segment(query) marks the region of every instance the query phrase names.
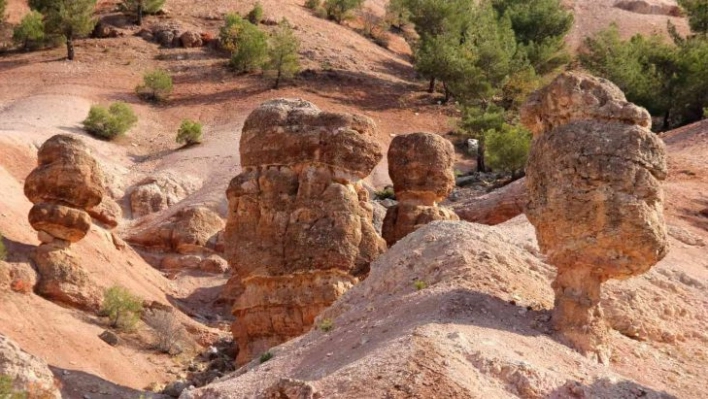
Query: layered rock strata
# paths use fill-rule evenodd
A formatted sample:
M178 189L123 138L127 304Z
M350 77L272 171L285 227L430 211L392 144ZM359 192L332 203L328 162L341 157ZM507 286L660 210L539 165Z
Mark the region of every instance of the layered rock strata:
M601 284L609 279L624 279L646 272L668 253L667 233L663 213L663 193L661 185L667 174L666 154L662 140L649 130L651 119L646 110L626 101L623 93L609 81L578 73L565 73L557 78L548 86L533 94L522 110L522 120L535 135L527 167L527 184L529 200L525 211L528 218L535 227L540 249L558 270L553 286L556 296L553 317L554 326L566 340L581 351L607 363L609 356L608 335L600 306Z
M229 212L225 233L226 256L235 274L225 288L225 296L234 300L233 312L236 317L232 331L240 349L238 361L245 362L276 344L306 332L311 326L316 315L369 272L369 264L387 247L372 225L373 212L368 193L361 182L382 158L381 149L372 137L376 127L372 120L363 116L323 112L311 103L301 100L278 99L267 102L252 112L244 124L239 150L244 171L232 180L228 189Z
M453 210L437 205L450 194L455 184L454 165L454 149L453 144L438 135L427 133L414 133L398 136L393 139L388 152L389 174L394 184L394 189L398 204L388 209L383 223L382 234L388 245L392 245L421 226L436 220L460 220Z

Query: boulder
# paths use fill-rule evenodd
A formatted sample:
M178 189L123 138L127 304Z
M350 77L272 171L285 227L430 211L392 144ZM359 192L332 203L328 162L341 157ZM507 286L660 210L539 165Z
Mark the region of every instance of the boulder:
M180 42L183 47L187 48L200 47L203 45L202 38L201 34L193 31L185 31L180 37Z
M96 220L108 228L116 228L123 216L123 211L120 205L116 201L109 197L104 197L100 204L87 210L92 219Z
M31 391L38 398L53 398L60 399L61 395L55 383L53 375L46 362L22 350L16 343L5 336L0 334L0 376L5 376L10 378L12 382L12 389L19 391Z
M129 194L132 216L136 218L163 211L175 205L195 189L189 183L179 182L174 178L169 176L155 176L144 179L136 184L132 189Z
M108 330L104 330L99 336L100 339L105 342L110 346L114 346L118 345L119 341L119 337L114 333Z
M224 238L227 258L234 274L225 288L224 298L235 298L234 313L238 319L233 325L234 336L241 349L238 361L242 363L271 346L303 333L309 329L316 314L330 304L349 287L368 273L370 263L385 250L385 243L378 235L372 223L373 211L367 191L361 182L381 159L381 149L372 137L376 128L373 121L363 116L322 112L314 105L303 100L278 99L266 102L251 113L244 124L240 146L243 172L232 180L227 191L229 211Z
M614 7L640 14L661 15L665 15L675 17L681 17L685 15L682 9L675 1L659 0L621 0L614 4Z
M40 203L32 207L29 214L29 222L35 230L46 233L53 237L73 243L77 242L86 236L91 226L91 218L88 213L82 210L71 208L66 206L47 203Z
M399 240L423 225L436 220L460 220L452 210L438 206L438 203L447 197L455 186L454 166L454 148L452 143L438 135L427 133L414 133L406 135L398 135L392 141L388 152L389 174L394 184L394 190L399 204L388 208L382 229L383 236L389 246L393 245Z
M649 130L650 120L648 111L627 102L622 92L611 82L580 73L564 73L546 87L533 94L522 110L523 120L535 135L528 161L526 182L529 199L525 212L529 220L535 227L540 249L558 270L553 286L556 294L553 318L555 327L568 342L581 351L603 362L609 362L608 335L599 302L601 284L609 279L624 279L646 272L668 253L667 231L663 214L663 191L660 183L667 177L666 153L662 140Z
M456 214L463 220L475 223L494 225L507 221L523 213L528 199L525 179L522 178L507 185L482 196L463 201L457 202L451 205Z

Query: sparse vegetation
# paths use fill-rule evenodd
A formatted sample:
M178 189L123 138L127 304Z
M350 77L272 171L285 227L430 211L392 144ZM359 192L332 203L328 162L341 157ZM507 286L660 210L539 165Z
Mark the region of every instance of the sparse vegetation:
M13 388L13 380L10 376L4 375L0 375L0 398L5 399L28 399L28 394L24 391L18 391Z
M272 359L274 355L269 351L264 353L260 356L259 360L261 364L266 362Z
M202 142L202 124L198 122L187 119L183 120L177 133L176 142L181 144L190 145L198 144Z
M355 10L361 7L363 0L324 0L324 9L326 12L327 18L335 21L340 24L351 15L350 13Z
M423 289L427 288L427 283L426 285L425 281L419 280L415 280L414 282L414 286L417 291L423 290Z
M388 186L383 189L378 191L374 191L375 197L375 198L379 200L390 199L394 199L395 201L395 194L394 190L392 186Z
M321 331L325 332L329 332L334 328L334 324L333 320L329 318L325 318L319 323L318 327Z
M36 2L36 9L45 15L45 27L47 33L59 35L65 40L67 49L67 56L68 60L73 60L75 56L74 40L87 35L92 31L95 25L94 12L96 0L56 0L52 1L43 0Z
M307 0L305 3L305 7L311 10L316 10L321 7L321 0Z
M143 16L147 14L155 14L159 12L164 5L166 0L124 0L121 4L121 8L128 13L134 14L136 18L136 25L142 25Z
M91 135L104 139L110 140L116 137L124 134L136 124L138 119L130 106L121 102L117 102L110 105L108 109L98 105L95 105L90 108L89 115L83 122L84 129Z
M7 259L7 251L4 244L4 238L2 234L0 232L0 261L3 261Z
M5 21L6 15L7 0L0 0L0 23L2 23Z
M172 78L168 72L160 69L156 69L145 73L143 77L143 84L136 86L136 93L142 98L153 101L165 101L173 91L173 83Z
M179 343L182 339L184 334L184 328L174 313L162 310L156 310L148 313L145 321L152 329L157 349L164 353L172 354L176 354L180 352Z
M690 26L693 32L704 37L708 36L708 3L704 0L678 0L678 4L687 12Z
M267 36L256 26L245 20L236 14L228 14L225 19L225 24L220 31L220 42L223 48L231 52L231 56L229 64L236 73L243 73L252 72L260 69L267 60L268 47Z
M135 296L125 288L120 286L112 286L105 291L101 312L108 317L112 327L124 331L130 331L134 330L140 318L143 308L141 299Z
M262 5L260 2L256 2L253 8L254 9L251 9L247 15L246 19L251 23L255 25L259 25L263 18L264 12Z
M268 51L268 61L266 65L265 70L274 76L274 88L278 89L282 79L291 79L300 70L299 55L299 50L300 42L295 36L291 27L287 20L283 19L275 31L270 39Z
M23 17L19 25L14 28L12 37L15 42L22 45L23 49L28 50L37 46L45 39L45 28L42 14L33 10Z

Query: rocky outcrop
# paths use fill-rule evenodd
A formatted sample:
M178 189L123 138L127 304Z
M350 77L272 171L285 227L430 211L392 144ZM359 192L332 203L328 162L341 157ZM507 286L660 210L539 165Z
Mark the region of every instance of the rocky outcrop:
M165 210L175 205L197 188L189 181L180 181L170 176L164 176L160 175L146 178L136 184L129 193L129 200L133 218L138 218Z
M240 147L243 172L232 180L228 188L229 212L225 233L226 256L235 274L224 289L225 297L235 298L233 334L240 347L239 362L245 362L271 346L301 334L309 329L315 316L369 271L369 265L385 248L385 243L377 234L372 224L373 212L368 193L361 183L382 157L380 147L372 138L376 126L369 118L354 115L323 112L307 101L279 99L266 102L252 112L244 124Z
M523 213L526 204L528 199L525 179L522 178L507 185L482 196L459 202L452 203L451 206L460 219L471 222L491 225L495 225L509 220Z
M556 296L553 318L555 327L565 339L581 351L607 363L609 356L606 327L599 304L601 284L609 279L625 279L645 272L665 256L668 250L667 233L663 215L663 192L660 184L667 176L666 156L663 142L649 130L650 118L646 110L627 102L622 92L609 81L578 73L565 73L554 80L549 86L534 93L522 110L523 122L535 133L527 169L527 183L529 199L525 214L535 227L540 249L558 270L553 286Z
M38 165L26 179L24 190L26 196L35 204L29 212L29 222L38 232L39 239L42 243L34 252L34 259L39 277L36 287L37 293L53 301L82 309L96 310L100 302L100 292L90 283L87 275L71 251L70 245L84 238L91 228L92 220L88 211L100 206L105 192L103 171L97 161L91 156L89 148L76 137L68 135L57 135L46 141L38 150Z
M661 15L665 15L675 17L680 17L684 16L684 13L680 6L674 1L660 0L620 0L613 6L621 9L640 14Z
M8 378L12 383L11 389L17 392L23 392L29 394L29 398L61 398L60 393L56 386L53 375L46 362L24 351L13 341L3 335L0 335L0 376ZM9 397L15 397L8 393ZM17 397L26 397L17 395Z
M101 167L91 155L89 150L81 140L69 135L57 135L44 142L38 153L38 165L27 177L24 188L25 195L34 205L29 214L29 220L33 228L58 239L70 242L77 242L87 234L91 225L91 218L86 210L99 206L105 193L104 176Z
M453 144L438 135L427 133L414 133L412 134L396 136L392 141L388 152L389 174L393 182L398 204L388 209L383 223L382 234L388 245L392 245L421 226L436 220L460 220L452 210L438 206L438 203L447 197L455 186L454 165L454 149Z

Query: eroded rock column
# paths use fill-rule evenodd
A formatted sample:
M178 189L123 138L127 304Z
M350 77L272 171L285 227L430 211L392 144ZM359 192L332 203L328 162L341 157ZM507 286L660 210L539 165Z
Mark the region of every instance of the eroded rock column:
M317 314L333 302L368 272L370 263L385 250L385 243L377 234L372 223L372 210L366 190L359 181L369 175L382 156L380 147L373 139L375 125L370 119L362 116L323 112L307 101L279 99L264 103L251 114L245 122L240 143L240 150L243 172L232 180L228 189L229 212L225 235L226 256L235 274L225 288L225 296L234 299L233 313L236 317L232 330L240 349L237 361L245 362L274 346L309 330Z
M382 234L388 245L392 245L421 226L436 220L460 220L453 210L437 205L450 194L455 185L454 166L454 147L449 141L437 135L429 133L414 133L398 136L393 139L388 152L389 174L394 184L394 189L398 204L388 209L383 225Z
M69 250L69 246L85 237L91 227L92 221L88 211L101 203L105 192L103 171L98 163L90 154L89 148L79 139L70 135L56 135L47 140L38 150L38 165L27 177L24 188L25 195L34 205L29 213L29 221L33 228L37 230L39 239L42 243L36 250L35 259L40 277L37 289L38 293L53 300L81 308L94 308L98 306L99 295L87 286L88 278Z
M606 363L610 354L607 329L600 306L601 284L609 279L624 279L646 272L667 254L668 248L666 228L663 215L663 193L660 183L666 178L667 170L665 150L662 140L649 130L651 119L647 111L626 101L624 94L609 81L578 73L565 73L557 78L548 86L533 94L522 110L522 121L535 134L527 167L527 185L529 193L526 215L535 227L540 248L558 271L553 286L556 295L553 322L561 336L580 351Z

